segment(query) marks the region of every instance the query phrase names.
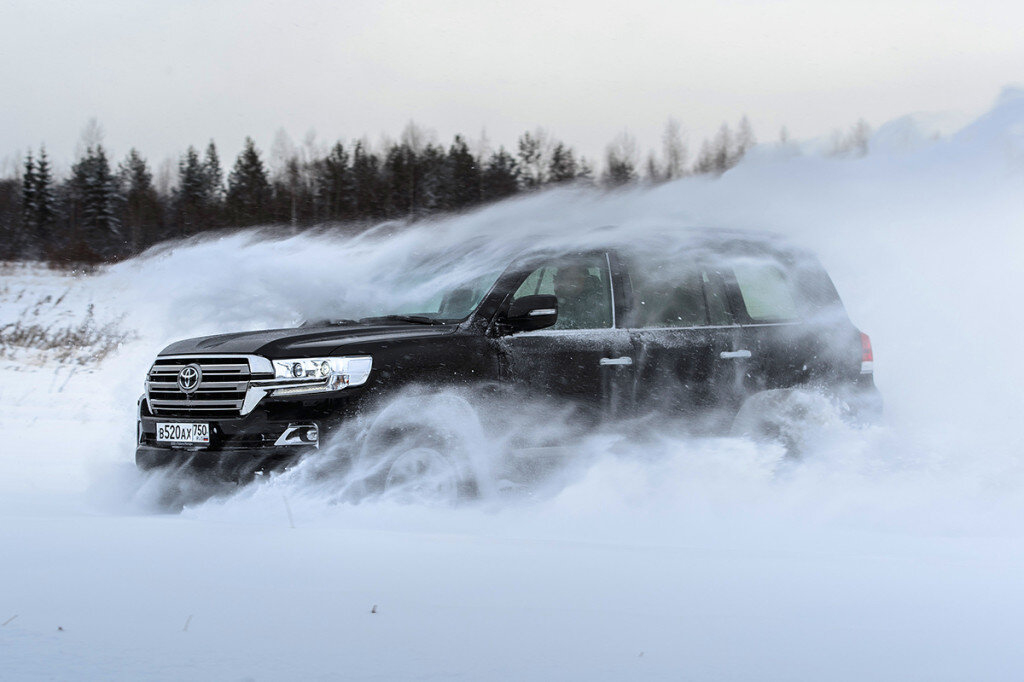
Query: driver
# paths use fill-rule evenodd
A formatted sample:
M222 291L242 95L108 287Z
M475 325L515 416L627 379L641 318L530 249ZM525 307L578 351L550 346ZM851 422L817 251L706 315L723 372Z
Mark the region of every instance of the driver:
M554 290L558 300L559 312L558 327L566 329L585 329L610 327L608 296L608 290L597 276L590 274L586 265L582 263L568 263L557 268L554 277Z

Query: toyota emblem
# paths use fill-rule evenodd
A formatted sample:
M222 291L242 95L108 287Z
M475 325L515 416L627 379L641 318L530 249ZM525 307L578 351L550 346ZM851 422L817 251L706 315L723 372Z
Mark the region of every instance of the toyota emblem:
M202 378L202 372L199 364L189 364L180 370L177 377L177 383L182 392L188 394L192 394L197 390Z

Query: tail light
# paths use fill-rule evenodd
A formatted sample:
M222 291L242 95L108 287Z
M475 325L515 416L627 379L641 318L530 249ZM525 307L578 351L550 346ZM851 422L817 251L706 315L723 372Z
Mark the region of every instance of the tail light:
M861 358L861 373L866 374L873 373L873 351L871 341L868 335L862 332L860 336L862 353Z

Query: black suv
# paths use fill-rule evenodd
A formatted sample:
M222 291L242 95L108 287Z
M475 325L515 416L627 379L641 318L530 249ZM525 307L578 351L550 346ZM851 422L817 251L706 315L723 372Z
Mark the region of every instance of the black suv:
M873 382L871 341L849 321L832 282L814 256L767 234L715 231L683 231L670 238L586 251L523 253L502 270L474 278L388 313L356 320L309 322L297 328L224 334L181 341L164 348L150 369L139 407L136 462L143 469L172 465L209 466L241 475L287 463L327 442L332 432L407 386L489 386L514 389L522 399L572 404L582 424L657 412L674 415L696 433L723 433L736 428L736 418L797 387L826 395L851 419L869 420L880 413L881 400Z

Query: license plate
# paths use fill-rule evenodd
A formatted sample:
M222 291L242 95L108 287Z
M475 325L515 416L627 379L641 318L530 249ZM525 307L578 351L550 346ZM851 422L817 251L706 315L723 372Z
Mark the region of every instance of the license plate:
M156 438L157 442L184 444L209 444L209 423L187 423L175 422L173 423L157 423Z

